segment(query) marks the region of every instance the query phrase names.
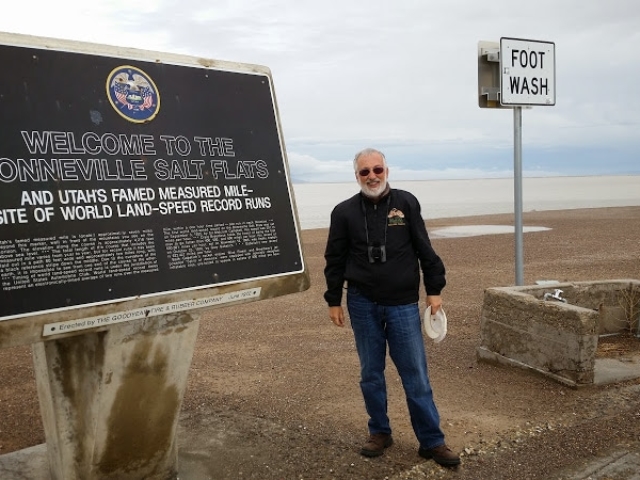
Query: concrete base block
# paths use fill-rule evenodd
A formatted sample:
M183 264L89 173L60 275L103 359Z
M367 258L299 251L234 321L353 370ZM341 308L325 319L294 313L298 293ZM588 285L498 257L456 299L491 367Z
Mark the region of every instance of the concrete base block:
M599 335L632 330L637 326L640 309L640 280L619 280L552 284L518 287L491 288L485 291L481 322L481 340L477 352L478 359L525 368L542 374L562 383L576 387L593 384L612 377L605 373L609 367L607 363L600 363L600 368L596 368L596 357ZM550 296L560 289L563 301L559 301ZM626 374L620 378L628 379L628 373L637 370L625 367ZM597 380L595 372L600 372Z
M18 480L22 479L37 480L52 480L48 461L46 444L43 444L6 454L0 456L0 478L4 480Z
M168 480L177 478L177 450L175 434L198 330L199 321L190 314L182 313L112 325L106 330L33 344L36 381L44 426L51 480Z

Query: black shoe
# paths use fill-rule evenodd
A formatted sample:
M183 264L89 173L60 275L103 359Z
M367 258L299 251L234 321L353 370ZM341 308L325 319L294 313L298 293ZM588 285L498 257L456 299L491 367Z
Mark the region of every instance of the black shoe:
M375 434L371 434L367 442L363 446L360 451L361 455L368 457L375 457L383 455L385 448L389 447L393 444L393 440L391 434L379 433Z
M448 467L454 467L460 464L460 457L444 444L437 447L430 449L420 447L417 454L426 459L432 459L441 466Z

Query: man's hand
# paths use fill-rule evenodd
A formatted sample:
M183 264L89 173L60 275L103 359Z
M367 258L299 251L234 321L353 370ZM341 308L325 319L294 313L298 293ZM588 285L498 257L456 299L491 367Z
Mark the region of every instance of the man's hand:
M344 327L344 312L342 306L330 306L329 309L329 315L332 321L335 325L340 327Z
M427 306L431 306L431 314L433 315L439 310L442 305L442 297L439 295L427 295L426 300Z

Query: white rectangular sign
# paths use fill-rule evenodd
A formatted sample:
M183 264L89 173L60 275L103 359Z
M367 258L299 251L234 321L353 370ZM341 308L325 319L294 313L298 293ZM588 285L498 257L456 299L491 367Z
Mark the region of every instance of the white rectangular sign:
M549 42L501 37L500 42L500 101L503 106L527 106L531 105L552 106L556 104L555 71L555 43Z
M201 298L156 305L119 312L108 313L100 316L52 323L44 325L42 336L48 336L110 325L136 319L145 318L218 305L245 300L256 299L260 298L261 287L257 287L218 295L210 297Z

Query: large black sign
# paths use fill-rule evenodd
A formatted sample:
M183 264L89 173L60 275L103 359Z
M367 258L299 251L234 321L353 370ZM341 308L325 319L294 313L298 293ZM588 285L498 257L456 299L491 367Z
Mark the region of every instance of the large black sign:
M35 312L109 302L114 300L225 284L304 271L270 75L261 70L224 70L203 66L128 59L27 46L0 45L0 236L0 320Z

